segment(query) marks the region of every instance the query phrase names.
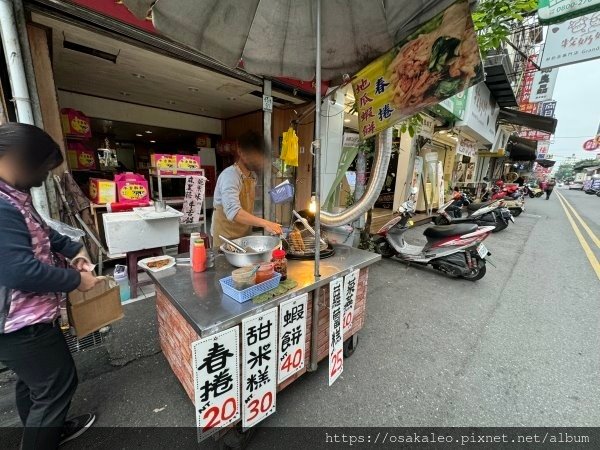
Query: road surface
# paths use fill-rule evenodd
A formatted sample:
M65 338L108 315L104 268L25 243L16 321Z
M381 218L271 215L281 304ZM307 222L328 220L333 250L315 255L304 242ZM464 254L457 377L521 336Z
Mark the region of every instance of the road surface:
M526 211L506 230L485 241L498 267L489 267L485 278L475 283L450 279L438 273L406 266L393 260L382 261L371 269L366 323L356 353L345 361L343 376L331 387L327 386L327 363L322 363L317 373L309 374L278 395L276 414L263 423L270 426L600 426L600 275L598 271L600 224L600 198L560 189L549 199L528 199ZM81 383L72 407L74 414L92 409L98 412L98 426L194 426L194 409L156 347L154 334L144 335L139 322L120 351L149 341L154 351L140 351L123 367L88 372L88 379ZM123 438L118 432L109 436L90 433L77 442L89 448L127 447L143 436ZM13 381L0 382L0 425L18 424L12 398ZM144 329L152 330L153 306L150 302L130 305L129 318L145 317ZM272 445L272 433L264 429L257 432L249 448ZM17 445L19 430L5 430L6 442ZM409 231L413 239L421 239L422 228ZM177 435L193 443L194 435L183 431ZM168 445L170 432L154 441Z

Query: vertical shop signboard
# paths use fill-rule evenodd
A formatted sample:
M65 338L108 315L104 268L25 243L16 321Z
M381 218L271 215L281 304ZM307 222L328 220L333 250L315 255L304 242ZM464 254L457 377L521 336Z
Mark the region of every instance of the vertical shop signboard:
M360 270L357 269L344 277L344 289L343 318L343 330L342 335L344 335L351 330L354 317L354 310L357 294Z
M278 372L278 382L281 383L296 373L304 368L306 352L306 322L307 304L308 294L303 294L280 304L279 311Z
M344 279L340 277L330 282L330 295L329 346L329 386L331 386L343 372L343 342L342 315Z
M239 328L235 327L192 343L192 359L194 378L196 417L196 425L198 429L198 440L201 441L240 419L239 396L239 387L240 383L239 370Z
M277 374L277 307L242 320L242 352L243 356L242 367L242 428L250 428L275 412L276 408Z

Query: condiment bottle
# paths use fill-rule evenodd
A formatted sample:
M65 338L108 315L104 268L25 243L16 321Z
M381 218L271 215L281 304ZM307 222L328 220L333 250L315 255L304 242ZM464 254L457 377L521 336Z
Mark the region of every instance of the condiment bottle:
M287 280L287 266L286 251L277 249L273 251L273 257L272 261L274 264L274 271L281 274L281 281Z
M194 244L196 240L201 238L200 233L196 232L192 232L191 234L190 232L189 243L190 263L193 267L194 248Z
M194 242L193 248L192 267L194 272L202 272L206 270L206 249L204 245L204 241L201 239L196 239Z

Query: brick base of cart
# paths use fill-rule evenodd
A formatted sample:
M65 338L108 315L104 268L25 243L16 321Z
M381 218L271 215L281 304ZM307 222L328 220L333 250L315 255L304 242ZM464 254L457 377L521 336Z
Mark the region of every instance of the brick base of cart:
M193 378L191 345L202 337L198 334L164 294L157 285L156 297L158 320L158 332L161 349L169 364L191 400L195 401ZM304 368L296 374L278 385L278 391L284 389L305 373L310 365L312 330L312 300L314 295L320 295L319 305L320 309L318 319L318 361L328 358L329 344L329 286L327 285L318 290L309 293L307 309L307 326L306 352ZM365 320L368 273L368 267L360 270L353 324L350 332L344 334L344 340L349 339L362 328Z

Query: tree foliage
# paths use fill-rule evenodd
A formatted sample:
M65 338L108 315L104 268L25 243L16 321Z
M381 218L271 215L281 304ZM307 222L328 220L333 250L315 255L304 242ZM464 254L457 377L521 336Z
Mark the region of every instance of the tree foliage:
M478 35L478 42L481 51L484 57L490 50L499 49L503 43L507 41L510 36L512 28L518 23L523 21L526 16L536 11L538 2L537 0L481 0L472 14L474 25Z
M573 178L574 174L574 166L573 164L563 163L558 168L556 172L555 177L559 180L569 180Z

